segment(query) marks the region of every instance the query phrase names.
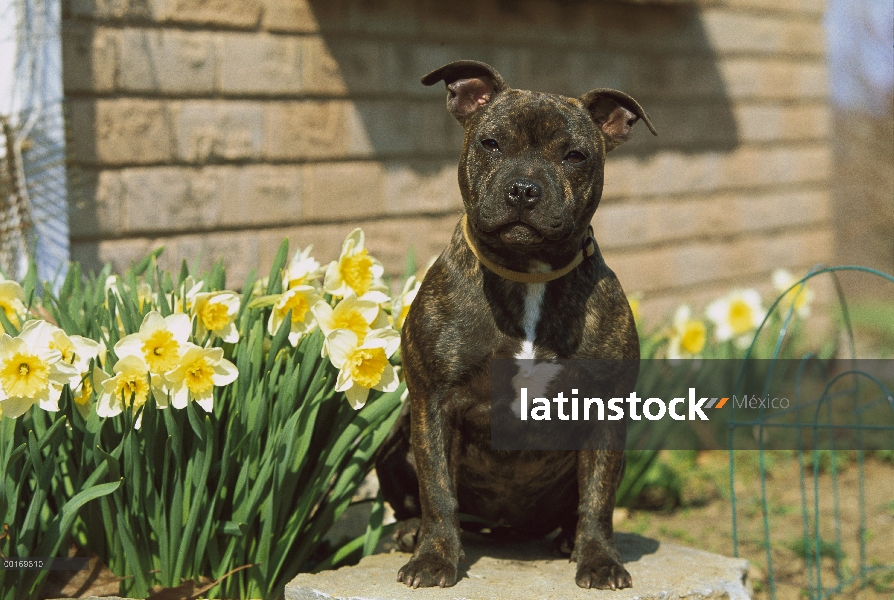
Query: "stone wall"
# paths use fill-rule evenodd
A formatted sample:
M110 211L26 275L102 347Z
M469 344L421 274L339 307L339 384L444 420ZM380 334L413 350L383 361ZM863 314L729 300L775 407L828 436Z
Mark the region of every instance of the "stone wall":
M73 162L84 197L71 212L72 257L94 267L108 260L121 266L164 243L166 265L177 265L182 258L205 265L223 256L235 286L254 268L267 269L281 240L287 236L295 247L313 243L319 260L335 259L345 234L358 225L365 229L370 247L392 273L401 274L409 247L422 263L445 247L461 208L455 170L463 130L444 110L444 87L426 88L418 82L422 74L454 59L473 58L494 64L511 86L578 95L593 87L614 87L635 96L651 115L660 137L637 125L633 140L608 156L604 197L594 222L600 246L628 292L644 292L649 312L657 316L682 299L698 304L736 285L757 285L766 291L772 270L783 265L796 272L831 258L829 117L822 23L823 0L739 0L648 3L598 0L162 0L64 0L64 69Z

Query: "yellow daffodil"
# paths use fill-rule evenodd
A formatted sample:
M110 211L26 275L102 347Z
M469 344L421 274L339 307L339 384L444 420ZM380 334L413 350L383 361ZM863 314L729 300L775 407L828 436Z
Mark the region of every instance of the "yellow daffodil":
M100 417L113 417L121 413L126 406L130 406L133 413L146 404L151 389L149 368L145 361L140 356L128 355L117 361L113 368L115 375L111 377L99 368L94 368L93 383L98 392L96 411ZM139 428L142 414L135 424L135 428Z
M418 292L421 282L415 276L411 276L406 282L397 303L395 304L393 314L395 327L402 328L408 314L410 307Z
M90 361L99 357L102 346L95 341L84 337L75 335L69 336L62 330L55 327L52 332L52 337L49 348L57 350L61 353L61 360L75 367L78 374L76 382L71 382L71 389L76 407L85 419L91 408L92 386L88 377Z
M19 327L27 312L24 304L25 298L25 292L21 285L14 281L4 280L0 276L0 309L11 324L17 328Z
M692 318L692 310L687 304L678 308L674 317L669 343L667 356L671 359L694 358L699 356L703 350L707 339L707 328L703 321Z
M335 390L344 393L354 409L360 409L366 402L370 389L389 392L395 390L399 384L397 374L388 360L400 346L400 334L392 329L381 329L372 331L367 334L362 344L358 342L357 336L352 330L338 329L327 335L330 359L334 366L339 369Z
M189 401L194 401L209 413L213 411L213 387L224 386L234 381L239 373L234 364L223 358L223 350L219 348L204 348L189 343L177 367L166 374L171 390L171 403L174 408L185 408Z
M14 338L6 334L0 335L0 401L4 415L11 418L19 417L35 404L48 411L57 411L63 385L75 383L80 379L75 367L62 361L61 351L51 348L54 326L40 320L27 321L20 334Z
M317 280L323 275L324 271L319 262L311 256L312 246L309 246L303 250L296 251L284 273L283 278L283 289L287 290L296 287L304 285L308 285Z
M139 357L147 366L151 377L152 391L159 406L166 406L169 389L163 375L177 366L182 355L183 349L192 331L192 324L189 316L182 313L175 313L164 318L158 312L152 311L145 316L138 332L124 337L115 345L114 350L119 359L129 356Z
M196 340L203 340L210 334L211 338L219 337L225 343L236 343L239 339L239 334L235 323L235 319L240 307L240 297L232 291L219 291L221 292L198 293L194 297L192 307L192 313L196 318Z
M367 250L364 246L364 232L358 228L351 232L344 242L339 260L331 262L326 271L324 282L324 288L327 293L339 298L351 295L362 297L371 292L383 295L387 301L381 277L384 273L384 268L381 263L369 255Z
M322 299L312 306L313 313L324 335L328 338L329 334L338 329L346 329L354 332L361 345L367 333L373 329L387 325L378 305L374 301L361 300L354 296L348 296L339 302L334 309ZM322 356L328 356L328 341L323 344Z
M187 276L181 283L178 289L172 292L172 298L171 305L174 313L188 313L193 309L193 305L196 297L201 291L204 286L204 282L200 281L197 284L192 276Z
M288 338L291 345L296 346L302 337L313 330L317 326L311 309L320 299L318 292L313 286L301 285L286 291L273 307L268 323L268 330L271 335L275 335L287 315L291 310L291 326Z
M814 291L803 282L799 283L800 278L795 278L789 271L782 269L778 269L773 274L773 282L775 290L779 293L784 295L779 303L778 308L782 315L786 315L791 309L800 317L805 318L809 316L810 312L810 305L814 298Z
M735 290L725 297L712 302L706 309L707 318L715 324L715 337L721 342L734 339L739 347L747 347L750 340L749 334L759 326L764 318L765 312L762 306L760 294L755 290L750 289L746 290Z

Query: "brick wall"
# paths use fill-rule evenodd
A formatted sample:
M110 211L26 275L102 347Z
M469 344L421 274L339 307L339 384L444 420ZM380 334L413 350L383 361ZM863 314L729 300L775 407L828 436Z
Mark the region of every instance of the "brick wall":
M418 83L422 74L454 59L475 58L496 66L510 86L578 95L593 87L613 87L630 93L646 107L661 135L656 139L638 124L632 141L608 156L604 198L593 223L602 249L628 292L643 291L648 312L658 315L682 299L699 303L736 285L768 285L770 272L781 265L798 272L831 258L829 121L822 27L823 0L726 0L654 4L587 0L227 0L64 0L64 71L74 164L85 193L71 217L73 257L95 267L107 260L122 266L163 243L168 266L185 258L206 265L223 256L235 285L253 268L267 269L280 241L287 236L295 247L313 243L321 261L336 258L343 237L355 226L365 227L369 246L393 274L402 272L407 249L412 246L421 264L444 247L461 210L455 170L463 131L444 109L444 87L427 88Z

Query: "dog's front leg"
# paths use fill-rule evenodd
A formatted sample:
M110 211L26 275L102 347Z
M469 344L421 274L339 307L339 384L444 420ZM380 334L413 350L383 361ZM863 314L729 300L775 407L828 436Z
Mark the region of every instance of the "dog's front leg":
M446 394L437 392L428 397L411 394L411 437L420 489L421 520L418 544L410 561L399 570L398 580L411 587L452 586L457 582L458 565L462 552L459 536L458 503L456 499L455 452L456 435L443 407L448 404Z
M580 498L578 522L572 559L577 561L576 583L582 588L619 589L632 587L632 578L623 565L613 539L612 515L615 503L615 495L624 472L625 456L623 451L613 450L586 450L578 452L578 474Z

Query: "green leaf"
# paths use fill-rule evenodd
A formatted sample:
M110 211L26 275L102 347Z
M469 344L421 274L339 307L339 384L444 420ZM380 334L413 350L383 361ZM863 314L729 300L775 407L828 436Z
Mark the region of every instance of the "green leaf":
M288 257L289 245L288 240L284 240L280 246L271 267L267 290L268 295L278 294L282 293L282 274L285 268Z

